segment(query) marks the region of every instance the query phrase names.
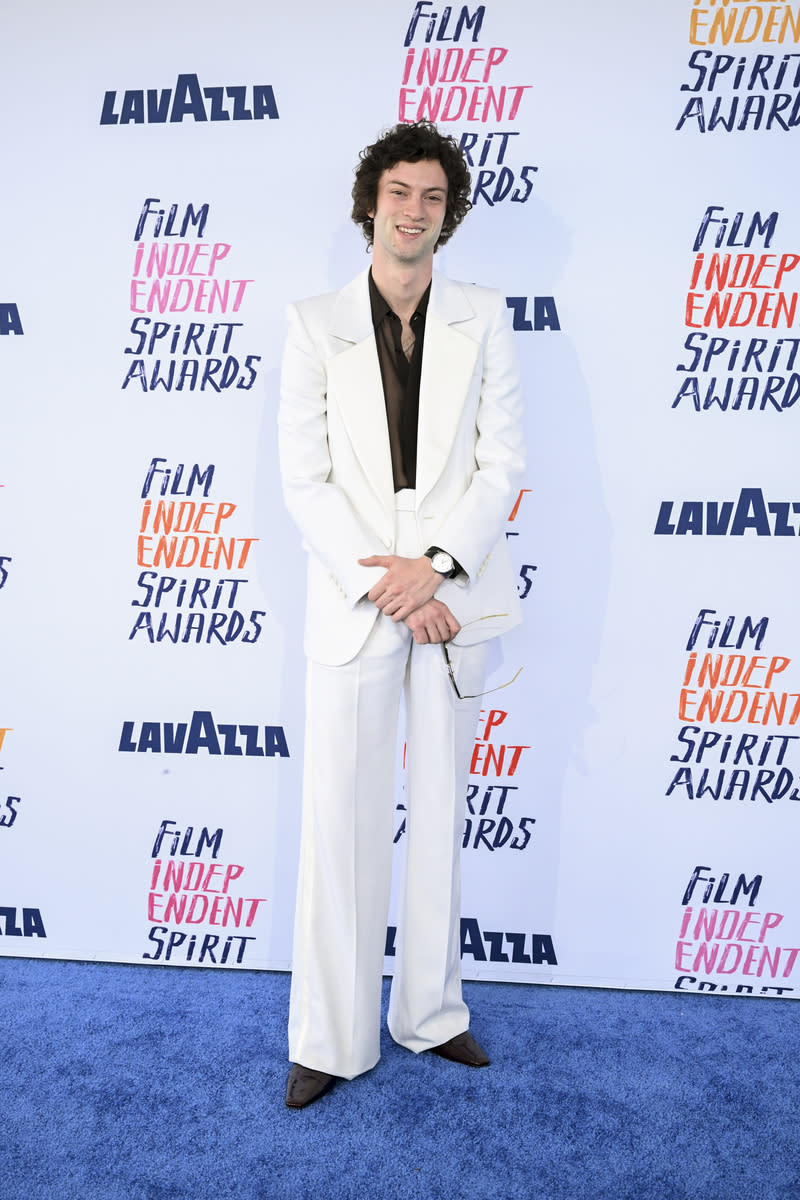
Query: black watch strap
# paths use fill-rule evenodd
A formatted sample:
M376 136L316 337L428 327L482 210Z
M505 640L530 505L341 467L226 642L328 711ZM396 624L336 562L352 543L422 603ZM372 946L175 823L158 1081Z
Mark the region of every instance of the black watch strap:
M461 570L460 565L448 552L437 546L430 546L424 553L433 563L436 555L446 555L453 566L448 570L439 572L446 578L454 578ZM434 562L434 569L439 569Z

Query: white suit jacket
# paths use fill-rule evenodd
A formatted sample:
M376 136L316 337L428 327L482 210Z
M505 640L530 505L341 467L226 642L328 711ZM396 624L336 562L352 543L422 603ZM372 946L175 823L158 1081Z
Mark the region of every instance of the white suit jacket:
M395 552L395 503L385 402L370 307L367 270L341 290L288 306L288 337L282 367L278 441L286 506L299 527L309 556L305 646L308 657L333 666L347 662L359 652L379 611L365 594L385 571L358 565L358 558ZM436 593L465 627L453 641L468 645L505 631L520 621L520 606L504 531L524 463L521 392L515 347L507 309L500 292L452 281L434 271L426 319L419 405L416 504L422 550L435 544L453 555L465 574L442 583Z

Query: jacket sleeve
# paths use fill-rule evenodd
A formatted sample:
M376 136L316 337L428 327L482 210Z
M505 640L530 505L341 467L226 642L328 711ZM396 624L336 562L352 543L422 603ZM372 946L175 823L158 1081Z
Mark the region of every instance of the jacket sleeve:
M287 309L288 330L281 371L281 398L278 420L279 457L285 502L301 533L305 545L326 568L351 607L355 607L385 572L383 568L359 566L358 559L374 554L387 554L387 547L362 522L342 489L330 481L331 468L327 428L327 374L324 350L311 338L298 305L291 304Z
M483 353L480 395L476 418L475 467L467 489L443 520L437 531L436 541L460 563L464 573L453 582L464 586L474 582L502 534L516 495L516 489L525 465L522 392L517 354L508 312L502 296L495 292L496 302ZM441 590L436 594L445 599Z

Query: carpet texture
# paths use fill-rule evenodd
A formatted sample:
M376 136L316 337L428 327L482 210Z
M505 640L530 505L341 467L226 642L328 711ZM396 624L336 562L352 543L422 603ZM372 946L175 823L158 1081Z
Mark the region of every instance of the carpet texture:
M788 1001L480 983L465 984L473 1031L494 1059L489 1069L472 1070L429 1055L414 1056L383 1037L383 1059L369 1075L338 1086L309 1110L291 1111L284 1107L289 976L280 974L3 959L0 963L1 1075L4 1103L0 1166L1 1200L372 1200L510 1200L800 1200L798 1010Z

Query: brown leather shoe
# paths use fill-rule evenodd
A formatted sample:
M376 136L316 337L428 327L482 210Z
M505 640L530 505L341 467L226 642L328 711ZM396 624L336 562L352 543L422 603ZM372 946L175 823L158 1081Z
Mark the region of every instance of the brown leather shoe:
M287 1107L300 1109L309 1105L318 1099L333 1087L337 1077L302 1066L298 1064L292 1064L288 1077L285 1102Z
M474 1067L484 1067L490 1064L489 1058L468 1030L439 1046L431 1048L431 1052L451 1061Z

